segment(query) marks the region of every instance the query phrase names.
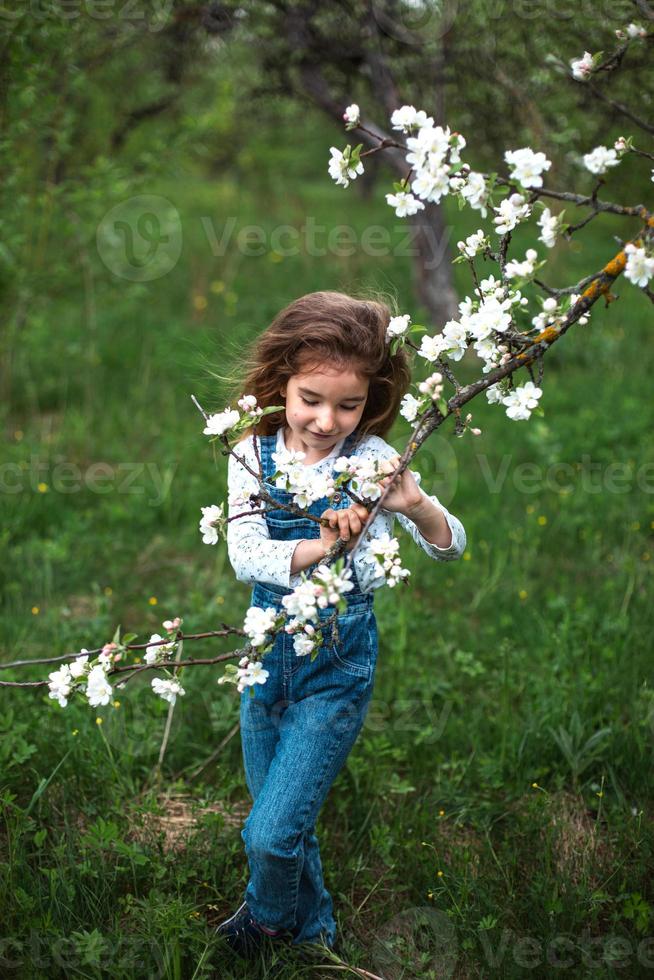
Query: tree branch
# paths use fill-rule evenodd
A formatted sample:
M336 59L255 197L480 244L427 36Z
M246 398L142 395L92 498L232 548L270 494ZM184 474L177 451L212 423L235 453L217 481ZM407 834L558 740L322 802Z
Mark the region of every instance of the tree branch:
M625 105L614 100L605 95L597 86L591 82L587 82L586 87L594 97L613 108L617 112L629 119L646 132L650 134L654 134L654 126L638 116Z

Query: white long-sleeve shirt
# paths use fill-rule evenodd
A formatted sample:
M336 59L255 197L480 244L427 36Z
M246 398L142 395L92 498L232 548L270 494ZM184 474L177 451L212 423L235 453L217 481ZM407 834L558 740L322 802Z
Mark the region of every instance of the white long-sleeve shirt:
M228 523L227 539L229 559L238 580L251 584L258 582L294 589L301 581L300 573L291 574L291 560L299 540L272 540L263 514L247 515ZM400 513L381 510L371 525L366 528L365 534L375 538L386 532L392 536L395 517L428 556L438 561L455 560L463 554L466 546L466 534L461 522L444 507L435 495L428 495L420 488L422 493L443 512L452 534L450 547L441 548L430 542L421 534L414 522ZM247 509L242 503L234 505L234 500L246 498L259 490L257 480L230 454L228 462L228 517L243 513ZM376 572L376 561L365 546L365 540L355 554L353 564L362 592L369 592L385 584L385 578ZM398 455L396 450L379 436L373 435L365 438L359 445L356 455L364 460L374 458L386 460ZM317 474L330 475L345 439L336 444L329 455L307 467ZM234 450L255 472L259 471L251 435L235 445ZM285 450L283 428L277 431L277 452ZM416 482L420 485L420 473L413 473Z

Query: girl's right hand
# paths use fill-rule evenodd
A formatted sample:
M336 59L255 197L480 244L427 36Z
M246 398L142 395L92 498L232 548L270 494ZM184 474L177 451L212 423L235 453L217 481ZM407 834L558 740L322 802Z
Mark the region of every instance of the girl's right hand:
M320 524L320 538L322 543L327 551L336 542L339 537L347 541L346 550L349 551L353 549L364 526L369 516L367 508L359 504L355 503L346 509L337 510L330 508L323 512L320 517L329 520L329 527Z

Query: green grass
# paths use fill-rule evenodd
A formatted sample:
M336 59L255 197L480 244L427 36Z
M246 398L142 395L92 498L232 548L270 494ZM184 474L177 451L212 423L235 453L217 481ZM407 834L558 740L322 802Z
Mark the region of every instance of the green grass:
M463 520L469 537L465 561L435 564L406 541L411 587L377 595L380 649L374 701L363 731L324 808L319 829L328 887L334 896L349 961L386 976L400 976L401 948L391 968L374 939L389 929L399 944L401 917L428 908L425 953L408 952L406 976L525 976L644 975L652 963L652 785L651 568L654 491L648 361L649 304L630 284L619 283L620 300L571 331L546 360L543 414L516 424L482 398L471 407L483 436L457 439L443 429L415 460L425 485ZM279 224L348 224L360 236L373 217L398 242L401 225L378 201L367 202L322 183L294 188L283 197L185 177L157 188L182 215L183 251L177 267L160 279L137 285L112 278L91 249L95 322L86 316L83 286L32 299L23 333L12 341L12 407L3 409L6 463L2 511L2 660L53 655L107 641L117 624L146 638L169 616L180 615L192 631L241 620L250 591L234 580L224 546L205 547L196 531L201 507L224 498L226 467L207 446L191 392L210 410L223 407L206 368L218 369L291 298L316 288L394 287L403 310L413 310L408 258L353 256L212 254L205 233L209 217L218 235L230 214L271 234ZM237 977L266 975L233 962L212 940L211 926L239 904L248 872L239 831L248 802L240 755L235 693L214 684L220 668L186 672L160 782L152 777L167 711L142 682L120 694L120 707L91 710L73 702L63 711L40 691L4 691L0 749L3 829L0 835L4 974L11 976ZM558 251L549 281L567 283L606 262L623 227L596 220L585 233L582 249ZM190 833L166 842L160 829L166 810ZM452 212L454 242L477 227L475 219ZM316 975L306 964L288 962L284 976ZM190 774L226 739L222 752L194 779ZM400 419L391 440L400 447L409 430ZM213 640L195 648L207 654L230 648ZM43 668L12 674L23 679L45 677ZM462 294L469 289L464 268L455 267ZM458 367L464 380L474 376L473 361Z

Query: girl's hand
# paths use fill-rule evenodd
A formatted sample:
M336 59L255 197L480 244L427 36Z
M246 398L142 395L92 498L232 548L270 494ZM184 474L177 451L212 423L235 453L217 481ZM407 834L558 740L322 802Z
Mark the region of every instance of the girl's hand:
M359 504L355 503L346 509L337 510L330 508L324 511L321 516L329 521L329 527L320 524L320 539L327 551L336 542L339 537L347 541L346 551L352 550L369 516L368 509Z
M423 497L419 487L413 475L409 469L405 469L399 477L395 477L392 487L384 499L382 509L392 512L398 512L409 517L422 502ZM383 472L392 473L399 463L400 456L396 455L382 464ZM391 482L390 475L378 482L383 491Z

